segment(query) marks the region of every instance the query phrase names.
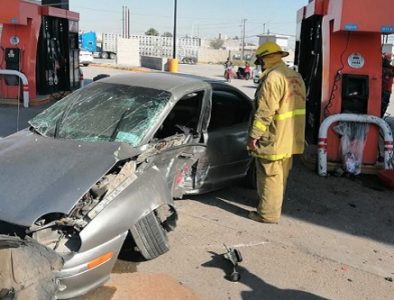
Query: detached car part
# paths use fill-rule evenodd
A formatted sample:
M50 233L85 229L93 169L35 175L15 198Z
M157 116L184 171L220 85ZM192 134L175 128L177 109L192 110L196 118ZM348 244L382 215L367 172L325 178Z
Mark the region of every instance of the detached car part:
M243 259L242 258L241 252L237 249L229 247L228 247L225 245L224 245L227 252L224 254L224 258L229 261L230 261L233 266L233 270L231 274L229 275L229 279L234 282L236 282L240 280L241 276L239 272L238 272L236 268L237 268L239 262L242 262Z
M1 267L0 278L0 299L54 299L54 295L58 290L58 283L55 277L54 271L59 271L63 266L64 260L62 256L42 245L33 239L27 237L23 239L6 235L0 235L0 263Z

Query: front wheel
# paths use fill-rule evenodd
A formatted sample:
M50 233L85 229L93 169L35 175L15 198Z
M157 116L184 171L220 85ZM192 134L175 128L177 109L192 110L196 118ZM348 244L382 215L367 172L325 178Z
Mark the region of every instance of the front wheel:
M154 211L153 211L138 221L133 228L130 229L133 238L135 242L138 249L144 258L148 260L153 259L163 254L169 250L169 244L168 240L167 233L159 221L159 220Z
M102 52L101 57L103 59L108 59L108 53L106 52Z

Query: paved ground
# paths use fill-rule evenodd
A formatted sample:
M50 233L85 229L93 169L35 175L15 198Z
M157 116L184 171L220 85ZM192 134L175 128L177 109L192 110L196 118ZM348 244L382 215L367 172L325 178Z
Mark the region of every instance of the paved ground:
M256 206L256 192L238 184L220 191L177 201L179 220L176 230L170 234L171 250L157 259L147 262L132 262L133 257L126 256L118 262L109 282L105 286L79 299L182 299L284 299L393 299L394 289L394 202L393 191L388 190L373 176L320 178L314 172L306 169L298 159L290 176L282 219L279 225L260 224L247 219L247 212ZM231 270L230 265L223 257L224 249L223 243L240 250L244 259L240 266L241 280L237 284L226 279ZM208 76L221 78L223 70L220 66L209 65L185 66L180 65L180 72L203 73ZM253 95L254 89L251 81L233 80L232 84L239 86L249 95ZM90 67L84 69L85 78L90 78L99 73L119 72L108 69ZM16 111L1 108L0 113L0 125ZM389 111L394 115L393 104Z

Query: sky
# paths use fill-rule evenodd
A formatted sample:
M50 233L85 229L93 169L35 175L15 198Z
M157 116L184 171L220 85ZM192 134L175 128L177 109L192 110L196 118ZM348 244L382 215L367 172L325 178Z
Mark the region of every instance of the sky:
M186 0L177 0L177 36L191 35L203 38L214 38L220 35L229 37L242 36L242 19L248 19L245 23L245 35L249 41L257 40L256 35L266 32L291 35L295 36L296 26L296 16L298 9L308 4L308 0ZM108 1L88 0L70 0L70 9L80 13L80 29L84 31L109 32L121 33L122 23L122 6L127 6L130 11L130 19L131 34L142 34L153 26L160 34L173 31L174 6L175 0L112 0Z

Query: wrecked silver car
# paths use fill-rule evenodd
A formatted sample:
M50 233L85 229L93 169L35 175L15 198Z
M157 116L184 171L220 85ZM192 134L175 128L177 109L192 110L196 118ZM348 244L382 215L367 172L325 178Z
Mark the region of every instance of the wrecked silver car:
M69 95L32 119L29 128L0 140L0 256L4 260L18 254L23 258L43 245L50 254L38 255L41 259L45 257L52 273L42 277L45 283L37 282L44 291L55 291L57 298L68 298L83 294L105 282L109 276L127 236L131 237L143 257L150 260L169 250L167 232L175 227L177 217L174 200L186 194L196 194L216 189L246 175L251 162L245 149L248 123L252 109L252 101L236 88L222 82L188 76L162 73L139 73L111 77L93 83ZM1 272L0 293L10 295L22 292L26 285L20 284L24 277L14 264L5 264L6 270ZM33 253L24 265L28 269L42 263L34 260ZM14 280L5 280L12 275Z

